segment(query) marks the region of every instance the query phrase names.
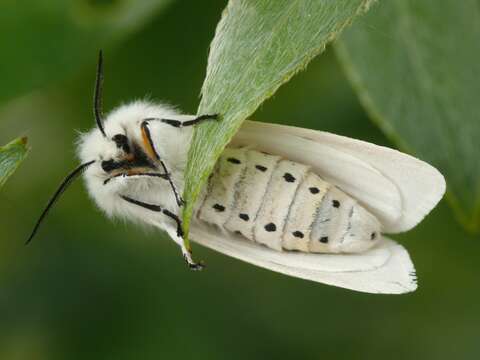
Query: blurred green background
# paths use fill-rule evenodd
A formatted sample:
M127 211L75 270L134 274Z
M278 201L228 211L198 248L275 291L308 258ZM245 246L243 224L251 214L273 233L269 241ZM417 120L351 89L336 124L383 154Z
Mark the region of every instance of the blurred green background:
M195 113L206 66L208 47L226 1L156 1L98 0L15 2L8 0L0 17L3 22L1 68L0 144L19 136L28 136L32 152L0 193L0 360L86 359L270 359L368 358L373 359L476 359L480 356L479 331L480 317L479 260L480 242L477 236L468 235L455 221L444 200L414 231L394 237L408 247L419 274L419 289L413 294L394 296L363 294L292 278L260 269L195 246L196 256L209 266L203 273L188 272L175 244L159 232L107 220L87 197L81 181L71 187L46 222L31 247L22 246L45 202L67 172L77 165L74 144L78 132L94 126L91 105L97 49L105 49L105 109L109 109L129 100L147 97L170 102L188 113ZM366 116L330 48L266 102L254 116L255 120L284 123L325 130L393 147Z

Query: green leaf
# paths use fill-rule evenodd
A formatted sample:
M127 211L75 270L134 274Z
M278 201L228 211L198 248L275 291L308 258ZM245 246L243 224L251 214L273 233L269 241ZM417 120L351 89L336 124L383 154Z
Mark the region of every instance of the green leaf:
M399 147L435 165L446 177L449 191L448 195L461 222L471 231L480 230L480 69L480 3L476 0L455 1L443 0L390 0L381 2L370 11L366 17L346 32L336 47L340 59L364 106L372 118Z
M2 46L0 76L2 83L0 90L0 103L63 78L83 64L95 61L99 49L114 44L142 25L171 0L77 0L73 1L57 0L3 0L0 6L0 42Z
M206 76L202 90L202 99L197 114L221 114L221 121L204 123L195 130L185 176L186 182L184 196L188 204L184 209L184 227L187 234L194 203L202 186L210 174L219 155L240 126L243 120L253 113L262 102L273 94L279 87L307 65L310 60L324 50L327 43L333 40L353 18L368 8L372 0L312 1L292 0L259 1L249 0L232 0L228 4L217 27L215 37L211 45Z
M26 137L22 138L19 138L15 140L0 148L0 189L6 181L13 173L24 159L28 152L28 148L26 147L27 139Z

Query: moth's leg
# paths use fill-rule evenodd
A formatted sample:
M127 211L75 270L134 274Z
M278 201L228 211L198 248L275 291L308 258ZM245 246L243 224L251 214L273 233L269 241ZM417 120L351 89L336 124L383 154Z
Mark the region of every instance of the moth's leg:
M171 179L170 178L170 174L168 173L122 173L115 175L108 178L104 181L104 185L108 184L110 181L116 178L123 177L139 177L143 176L148 177L155 177L167 180Z
M149 118L143 120L145 121L159 121L166 124L179 128L190 126L197 124L206 120L218 120L219 116L218 114L214 114L210 115L201 115L192 120L182 121L173 119L155 118Z
M202 270L205 266L201 260L198 264L193 260L192 255L191 249L187 248L185 245L183 237L178 237L177 233L176 233L175 229L171 228L167 228L166 230L167 232L174 241L179 245L181 249L182 255L187 264L190 269L195 271Z
M153 142L151 136L150 131L148 125L148 120L144 120L141 125L142 137L147 151L150 156L159 161L163 169L164 173L168 174L170 173L167 168L165 164L161 158L156 150ZM181 206L185 204L184 200L182 199L177 190L175 185L170 177L166 178L168 180L173 192L178 206Z
M182 223L179 217L175 214L157 205L150 204L128 197L129 196L120 195L122 199L130 203L155 212L160 212L168 217L172 219L176 222L176 233L172 233L168 228L167 231L170 236L174 237L174 235L182 240L180 241L175 241L180 245L183 257L187 263L188 267L192 270L202 270L204 266L202 263L197 263L193 261L191 251L185 247L183 239L183 235Z
M163 213L173 219L177 224L177 231L176 233L177 237L181 238L181 241L178 242L182 251L182 255L188 266L191 270L195 271L199 271L203 269L205 265L201 262L197 263L193 260L192 255L191 249L190 249L185 246L183 229L181 220L177 215L165 209Z
M181 247L182 255L187 264L189 268L190 269L194 271L202 271L205 266L205 265L201 260L198 264L192 259L192 255L191 250L187 249L182 241Z

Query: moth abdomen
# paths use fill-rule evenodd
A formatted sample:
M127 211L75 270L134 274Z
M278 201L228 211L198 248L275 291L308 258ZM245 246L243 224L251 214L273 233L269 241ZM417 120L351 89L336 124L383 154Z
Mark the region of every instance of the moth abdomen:
M254 229L254 241L265 245L271 248L279 251L283 249L283 235L287 225L292 222L290 218L291 208L295 201L298 190L309 170L307 166L287 160L281 159L277 164L271 175L262 203L257 214Z
M210 179L197 213L200 220L219 227L227 231L238 234L249 240L279 251L286 250L321 253L354 252L365 251L379 239L380 223L352 198L314 173L309 166L247 148L227 148L220 158Z

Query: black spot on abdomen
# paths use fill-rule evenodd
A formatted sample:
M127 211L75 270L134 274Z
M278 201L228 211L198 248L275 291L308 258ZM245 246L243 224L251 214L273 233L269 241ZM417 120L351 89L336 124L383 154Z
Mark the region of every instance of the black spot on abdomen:
M304 234L300 231L295 231L292 233L294 237L300 238L304 238Z
M219 212L221 212L225 211L225 207L223 205L217 204L215 204L211 207L214 209Z
M310 187L309 190L312 194L317 194L321 191L316 187Z
M265 172L267 169L267 167L260 165L255 165L255 168L260 171L263 172Z
M332 203L333 207L338 208L340 207L340 202L337 200L332 200Z
M324 244L328 243L329 240L327 236L323 236L325 237L322 237L318 240L322 243L326 243Z
M295 178L292 174L288 173L286 173L283 175L283 179L284 178L286 182L290 182L291 183L295 182L296 179Z
M276 231L276 225L274 223L270 223L268 224L264 226L266 227L264 227L267 232L272 232Z
M233 164L241 164L241 161L240 160L236 158L231 157L227 159L227 161Z
M249 215L244 213L240 213L239 216L239 218L245 221L249 221Z

